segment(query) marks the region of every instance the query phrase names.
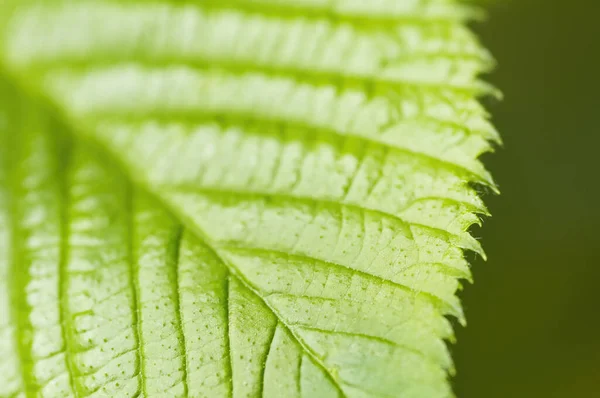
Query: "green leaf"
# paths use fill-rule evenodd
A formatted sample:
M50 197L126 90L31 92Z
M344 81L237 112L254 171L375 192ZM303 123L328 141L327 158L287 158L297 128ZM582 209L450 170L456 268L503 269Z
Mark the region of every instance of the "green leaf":
M318 0L235 0L183 2L9 0L0 9L0 243L0 396L313 397L451 397L447 374L453 367L444 341L454 338L447 315L465 321L456 294L460 279L471 279L463 249L484 253L467 229L487 212L471 183L495 185L477 158L499 138L475 97L490 90L476 76L491 65L491 58L463 23L479 13L453 0L338 1Z

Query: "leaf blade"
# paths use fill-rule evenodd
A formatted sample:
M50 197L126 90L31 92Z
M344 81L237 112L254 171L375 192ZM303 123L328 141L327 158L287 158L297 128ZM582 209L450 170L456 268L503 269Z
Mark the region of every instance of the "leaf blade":
M85 225L74 237L99 246L70 253L67 275L68 312L75 326L67 326L67 339L95 354L74 353L75 394L121 393L208 396L310 395L439 397L452 395L445 377L452 364L443 340L453 337L446 315L463 316L456 294L460 278L471 277L461 249L482 250L466 230L487 210L468 182L494 183L477 158L499 139L474 95L482 88L475 75L486 69L491 59L461 23L460 8L452 2L412 3L414 7L396 8L393 23L374 4L355 9L350 1L328 10L320 3L265 2L236 8L186 4L93 2L25 3L16 10L2 34L4 67L23 85L44 96L63 116L77 142L92 141L121 166L126 178L103 156L81 149L75 157L88 166L75 166L70 196L88 194L78 205L90 214L70 213L70 226ZM95 330L85 342L75 314L86 313L88 324L120 325L126 336L112 346ZM168 307L169 322L159 324L161 311L145 299L156 297ZM80 279L75 268L87 263L96 281ZM239 309L249 308L265 322L255 323ZM131 201L149 193L163 204ZM91 295L83 312L71 299ZM167 248L183 232L182 250ZM166 332L163 351L152 345ZM163 214L155 226L149 214ZM107 246L122 254L107 257ZM209 37L190 44L189 37ZM388 373L381 360L397 370ZM86 228L98 225L92 236ZM151 267L162 263L160 273Z

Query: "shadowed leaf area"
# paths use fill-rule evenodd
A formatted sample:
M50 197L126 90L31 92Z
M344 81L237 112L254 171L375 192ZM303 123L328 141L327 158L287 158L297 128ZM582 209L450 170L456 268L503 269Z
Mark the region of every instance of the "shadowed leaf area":
M495 188L492 179L476 158L500 140L475 97L491 90L476 77L493 63L464 23L479 12L457 2L445 0L375 1L240 0L191 2L85 1L7 1L0 12L0 397L379 397L432 398L453 396L446 378L453 369L445 341L454 337L447 315L464 320L456 294L461 279L471 279L464 249L483 254L479 244L466 230L487 212L472 183Z

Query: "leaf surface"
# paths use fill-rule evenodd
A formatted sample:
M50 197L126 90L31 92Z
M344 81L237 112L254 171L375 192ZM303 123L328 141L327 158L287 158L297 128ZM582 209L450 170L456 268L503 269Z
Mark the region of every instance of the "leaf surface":
M460 279L471 278L462 250L483 251L467 230L487 210L470 183L494 184L477 158L499 139L475 97L488 88L476 78L492 61L463 23L476 12L453 1L331 1L241 0L191 2L85 1L8 1L1 12L0 51L4 76L0 82L0 306L0 396L347 397L451 397L447 374L453 368L444 340L453 339L447 314L464 319L456 294Z

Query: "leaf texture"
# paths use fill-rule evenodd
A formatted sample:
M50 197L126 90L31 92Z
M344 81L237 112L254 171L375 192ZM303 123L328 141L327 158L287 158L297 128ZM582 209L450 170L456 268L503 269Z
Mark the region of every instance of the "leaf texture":
M115 396L172 397L452 397L446 374L454 369L444 341L454 339L448 315L465 321L456 291L471 272L462 251L484 252L467 230L487 212L472 183L495 186L477 158L500 139L475 97L491 89L476 79L493 61L463 23L479 13L453 0L339 1L318 0L130 1L9 1L0 10L0 162L0 397L92 397Z

